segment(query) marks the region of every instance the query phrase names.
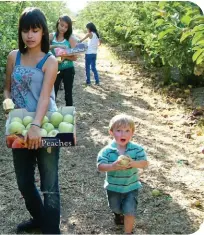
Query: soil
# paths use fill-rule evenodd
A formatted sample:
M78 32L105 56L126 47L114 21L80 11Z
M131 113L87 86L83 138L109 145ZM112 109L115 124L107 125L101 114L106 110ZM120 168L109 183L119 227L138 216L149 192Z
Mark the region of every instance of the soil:
M76 73L73 91L74 103L77 113L77 147L61 148L61 154L59 170L59 177L61 196L61 227L62 233L85 234L123 234L123 227L114 225L112 213L108 207L105 192L103 188L105 173L98 172L96 168L96 158L99 150L111 140L108 134L108 126L110 118L116 114L125 113L133 116L136 124L136 130L133 140L145 148L150 162L149 168L141 172L140 176L143 186L140 192L137 218L134 232L138 234L191 234L197 231L204 218L204 193L203 154L199 151L204 137L195 138L191 136L192 126L188 119L189 111L181 104L172 102L168 100L156 90L151 87L148 82L152 74L136 64L124 63L112 54L106 46L102 45L98 51L97 67L100 75L101 85L96 87L92 76L92 86L85 86L84 56L80 56L75 64ZM1 199L0 210L0 234L15 234L16 225L23 220L29 219L29 215L25 208L23 199L17 188L13 166L11 152L5 145L4 130L5 120L1 106L0 129L1 127L0 146L1 151L0 158L0 195ZM57 106L65 106L63 89L57 98ZM152 196L152 190L157 188L161 192L160 196ZM201 205L194 205L198 200ZM38 171L36 174L38 179Z

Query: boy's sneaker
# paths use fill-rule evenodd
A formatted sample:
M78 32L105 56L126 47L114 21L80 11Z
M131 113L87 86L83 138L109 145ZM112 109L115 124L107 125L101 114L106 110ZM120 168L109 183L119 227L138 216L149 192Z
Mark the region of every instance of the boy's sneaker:
M124 215L114 213L115 216L114 221L116 225L124 225Z
M21 223L17 226L17 231L16 231L18 234L24 232L28 232L26 233L33 231L31 230L40 229L40 225L39 224L36 220L32 219L31 219L27 221L25 221Z

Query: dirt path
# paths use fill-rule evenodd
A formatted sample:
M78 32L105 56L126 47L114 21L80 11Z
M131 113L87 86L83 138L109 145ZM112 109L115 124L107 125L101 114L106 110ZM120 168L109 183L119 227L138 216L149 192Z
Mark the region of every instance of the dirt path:
M166 103L163 98L142 83L150 75L146 72L142 72L140 68L134 68L130 65L123 65L110 53L106 47L102 46L99 51L98 65L101 81L100 87L94 85L89 87L84 86L84 61L83 56L76 62L76 77L74 87L74 102L77 112L77 146L72 148L63 148L61 154L59 175L60 179L62 211L61 228L63 233L84 234L100 234L104 233L119 234L123 232L122 228L114 225L111 212L108 208L103 187L104 173L98 173L96 169L96 157L98 152L110 139L108 135L108 125L110 118L114 115L122 112L132 115L137 125L136 132L133 140L144 146L151 164L149 168L140 174L144 186L139 197L138 217L135 232L139 234L190 234L197 231L204 218L203 207L196 207L191 204L198 200L204 205L203 196L204 176L201 166L203 158L199 151L200 142L186 138L191 126L186 122L187 116L183 107L173 103ZM1 155L0 160L0 193L1 197L0 212L0 230L1 234L13 233L17 223L29 217L15 182L10 151L5 146L3 133L0 142ZM59 106L64 106L64 91L61 91L57 100ZM158 197L153 197L151 193L155 187L163 193ZM4 119L2 115L1 120L1 134L4 129Z

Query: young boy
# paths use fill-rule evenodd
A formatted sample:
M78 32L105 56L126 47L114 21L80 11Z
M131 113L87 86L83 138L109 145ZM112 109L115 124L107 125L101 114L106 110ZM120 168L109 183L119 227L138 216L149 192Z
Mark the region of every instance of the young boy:
M133 119L129 116L124 114L120 114L112 118L109 125L109 132L113 139L112 143L106 146L99 152L97 160L97 164L98 170L102 172L106 172L106 177L104 187L107 191L108 203L110 208L115 215L115 224L124 224L124 230L126 234L131 234L133 231L134 222L136 214L138 190L141 186L138 175L138 168L144 168L148 166L148 162L143 148L135 143L131 142L131 139L134 133L135 129L135 125ZM129 163L123 166L121 160L117 158L121 155L125 155L129 157Z

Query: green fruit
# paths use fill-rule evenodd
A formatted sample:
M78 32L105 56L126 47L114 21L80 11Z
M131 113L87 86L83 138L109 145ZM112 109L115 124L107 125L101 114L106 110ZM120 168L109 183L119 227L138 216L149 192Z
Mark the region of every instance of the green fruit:
M54 114L53 112L50 118L50 122L53 126L57 128L59 125L63 120L63 115L62 114L58 112L54 112Z
M73 124L74 123L74 119L73 115L69 114L66 114L63 119L63 122L65 122Z
M155 189L152 190L152 195L155 196L160 196L161 194L161 192L159 190Z
M42 126L42 128L46 130L47 132L48 133L53 130L54 130L54 126L50 123L44 123Z
M118 158L119 162L120 160L120 165L123 166L127 166L129 164L130 160L130 158L129 157L124 155L120 155Z
M26 129L25 128L21 123L15 121L11 123L8 125L8 128L9 134L22 134L22 131Z
M60 132L57 130L53 130L49 132L47 136L50 137L54 137Z
M27 134L28 130L23 130L22 133L23 137L24 136Z
M66 122L62 122L59 124L59 128L58 128L60 133L73 133L73 128L75 127L71 124Z
M49 118L46 116L45 115L42 121L42 126L44 123L48 123L49 122Z
M32 123L33 119L34 118L30 116L26 116L23 118L23 122L24 126L27 126L28 124Z
M26 126L26 130L27 130L31 127L31 123L30 123Z
M40 133L41 137L46 137L47 135L47 131L45 129L41 128Z
M23 122L21 118L17 117L13 117L11 120L11 122L18 122L22 124Z

